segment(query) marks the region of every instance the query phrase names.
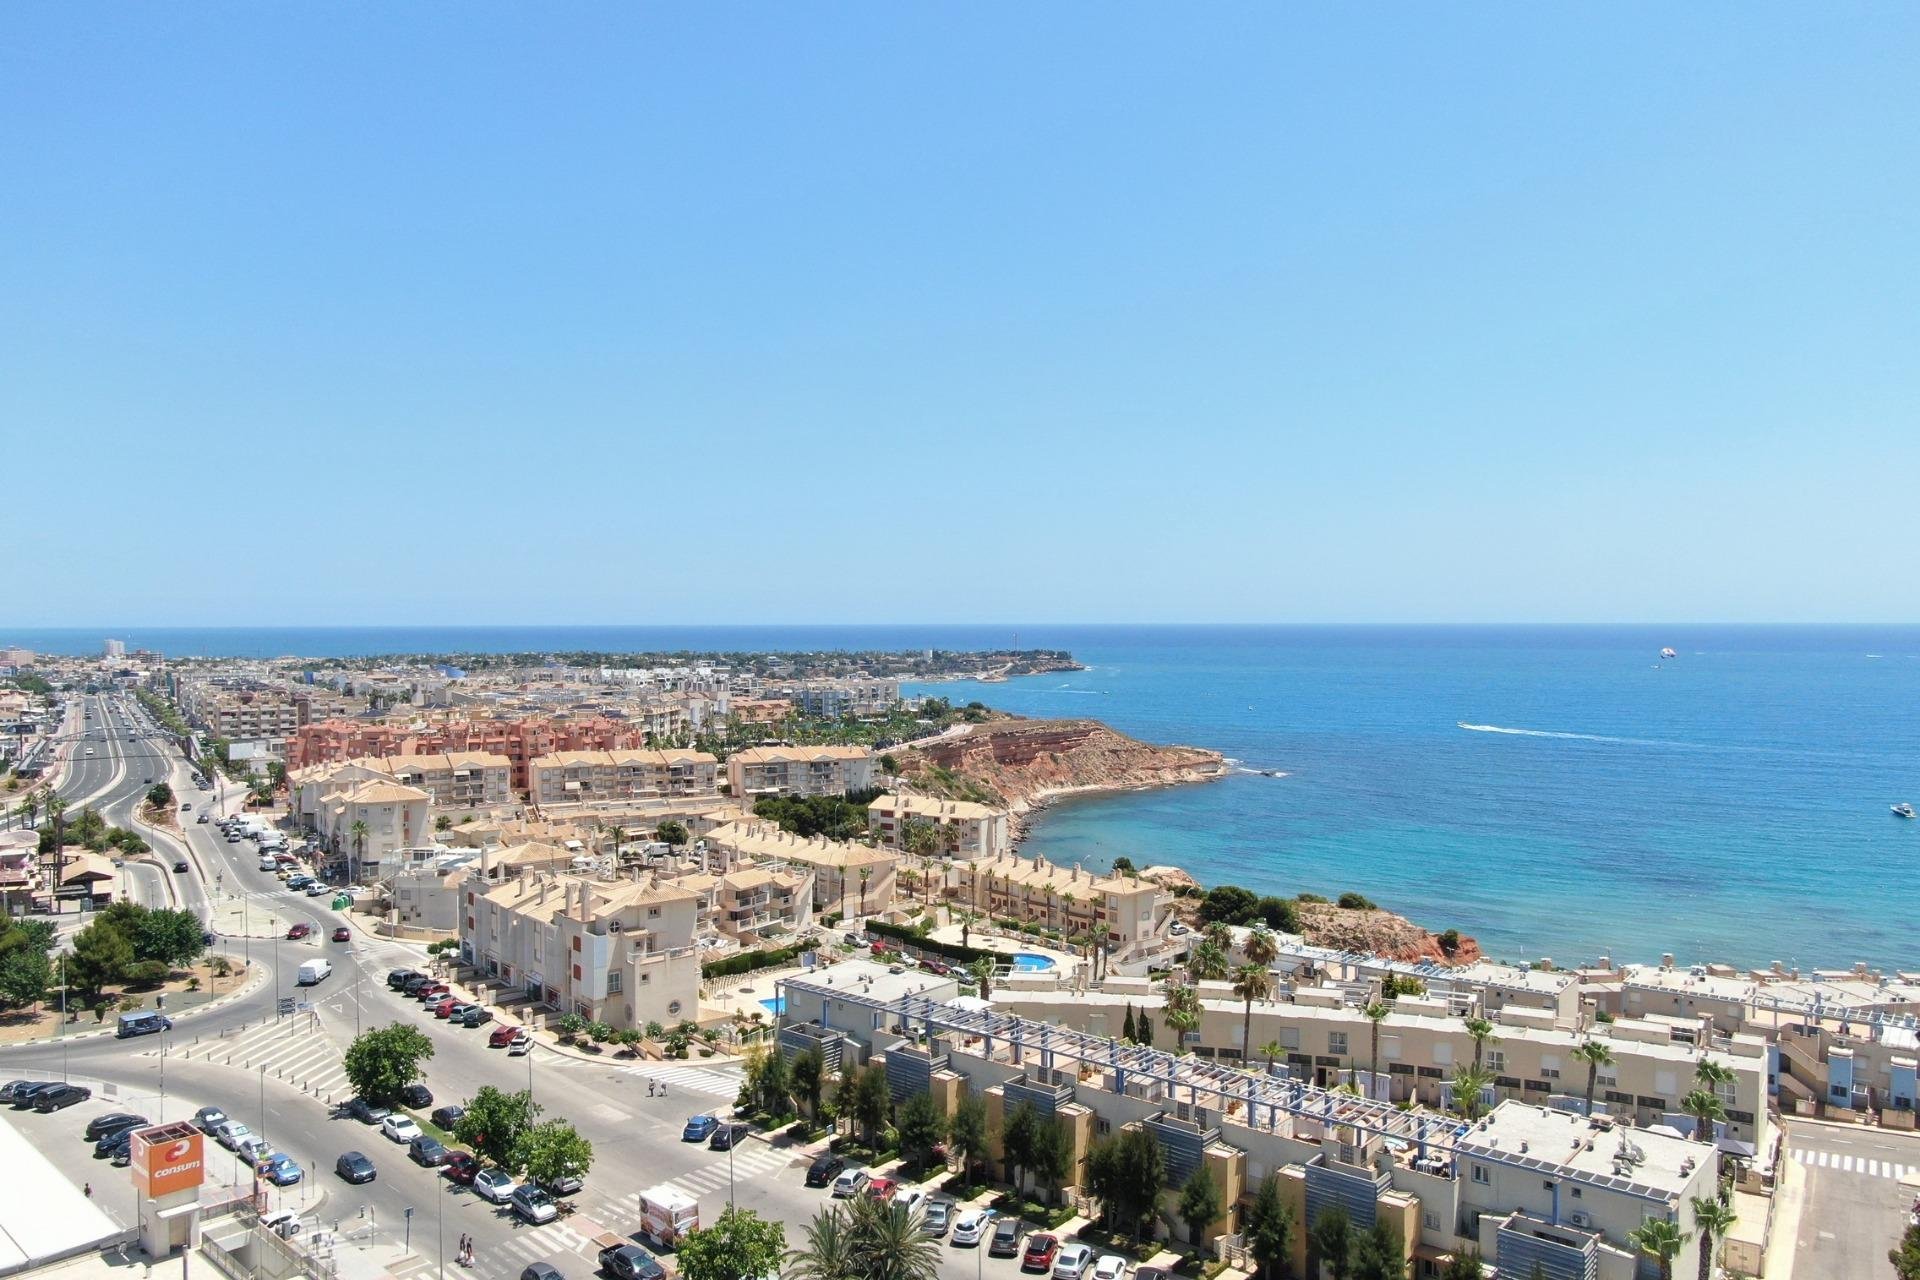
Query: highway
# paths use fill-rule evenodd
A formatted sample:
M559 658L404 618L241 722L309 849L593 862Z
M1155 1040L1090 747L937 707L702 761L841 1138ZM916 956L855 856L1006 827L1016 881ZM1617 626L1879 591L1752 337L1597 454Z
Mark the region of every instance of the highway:
M730 1154L679 1140L689 1114L727 1114L738 1090L739 1070L694 1059L672 1065L615 1058L584 1061L541 1047L519 1059L487 1046L488 1029L452 1028L386 987L389 969L426 967L423 949L355 931L351 942L330 941L342 918L322 899L289 893L273 874L259 871L252 843L227 844L214 827L188 823L184 831L192 872L169 876L187 906L241 892L269 900L278 915L315 926L306 941L221 938L220 946L238 956L245 949L271 978L248 994L210 1011L184 1013L172 1032L127 1043L108 1036L0 1050L0 1078L67 1078L95 1087L95 1100L49 1116L13 1111L9 1118L76 1179L92 1181L98 1203L123 1222L133 1221L128 1175L93 1161L78 1135L89 1119L108 1110L133 1109L155 1121L187 1119L202 1105L218 1105L297 1160L308 1174L299 1186L271 1193L274 1203L310 1214L312 1229L338 1230L344 1243L409 1241L427 1263L400 1276L444 1271L443 1260L463 1232L477 1240L473 1273L485 1280L516 1280L531 1261L549 1261L571 1278L593 1272L592 1235L637 1228L637 1192L667 1180L700 1198L703 1221L715 1219L730 1199L786 1223L790 1243L798 1242L810 1217L827 1203L827 1192L802 1185L809 1154L757 1135ZM594 1145L595 1162L572 1216L532 1228L408 1160L403 1149L338 1111L348 1094L340 1058L357 1031L394 1022L423 1025L436 1047L425 1074L437 1104L463 1101L482 1085L532 1089L545 1114L570 1120ZM197 807L209 794L193 790L184 761L163 759L164 739L141 739L121 711L94 706L95 757L81 757L62 792L95 798L109 819L126 825L148 777L165 778ZM1011 1279L1017 1262L943 1244L941 1274L955 1280ZM332 1172L338 1154L362 1150L379 1168L376 1182L351 1187ZM310 991L292 985L300 961L324 955L334 962L334 976ZM215 1148L212 1168L245 1181L246 1169ZM298 1013L275 1017L280 996L298 996ZM648 1097L650 1079L666 1096Z

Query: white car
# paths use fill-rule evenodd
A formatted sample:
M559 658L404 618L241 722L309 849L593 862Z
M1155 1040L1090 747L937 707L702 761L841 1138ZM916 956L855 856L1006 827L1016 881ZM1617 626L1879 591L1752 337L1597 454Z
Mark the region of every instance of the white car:
M502 1204L507 1202L518 1188L511 1176L501 1170L485 1169L476 1174L472 1184L475 1193L494 1204Z
M956 1246L975 1246L979 1245L997 1214L993 1210L970 1209L961 1213L955 1220L952 1230L951 1243Z
M533 1046L533 1039L530 1032L523 1028L515 1034L508 1047L509 1056L522 1056L530 1053Z
M405 1144L421 1136L422 1132L418 1125L411 1117L401 1114L390 1114L381 1123L381 1133L393 1142Z
M1061 1246L1056 1254L1052 1272L1053 1280L1083 1280L1092 1259L1093 1252L1090 1246L1079 1243L1068 1243Z
M916 1188L912 1188L900 1192L893 1197L892 1204L906 1211L909 1217L913 1216L925 1202L927 1198L926 1192Z
M230 1150L237 1150L240 1143L251 1136L251 1129L244 1124L236 1121L228 1121L215 1129L213 1136L220 1145Z
M1092 1280L1123 1280L1127 1272L1127 1260L1116 1254L1106 1254L1097 1259L1090 1273Z
M871 1180L871 1175L862 1169L850 1169L841 1173L834 1181L831 1191L832 1198L851 1198L863 1191Z

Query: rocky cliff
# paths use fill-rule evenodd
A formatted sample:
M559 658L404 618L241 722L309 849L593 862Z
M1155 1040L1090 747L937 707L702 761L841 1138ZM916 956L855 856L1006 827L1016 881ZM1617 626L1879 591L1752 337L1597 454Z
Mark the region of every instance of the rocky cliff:
M1477 941L1461 934L1451 954L1443 947L1438 936L1402 916L1387 911L1346 909L1330 904L1302 902L1297 905L1303 936L1315 945L1376 954L1407 962L1433 961L1444 964L1467 964L1481 958Z
M1198 748L1144 744L1093 720L1010 720L969 727L968 731L900 752L901 772L926 794L1004 804L1018 814L1043 803L1050 797L1077 791L1118 790L1209 780L1224 775L1225 766L1220 753Z

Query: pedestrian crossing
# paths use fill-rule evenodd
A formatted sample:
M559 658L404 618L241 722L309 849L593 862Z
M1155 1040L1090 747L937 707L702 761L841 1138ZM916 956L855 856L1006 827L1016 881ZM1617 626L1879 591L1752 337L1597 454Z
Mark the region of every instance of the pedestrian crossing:
M732 1100L738 1096L741 1085L740 1072L692 1066L667 1066L659 1064L641 1064L618 1069L620 1074L666 1086L668 1098L679 1091Z
M588 1238L566 1222L558 1220L543 1226L518 1225L508 1238L502 1241L476 1245L474 1265L468 1270L481 1275L518 1276L528 1264L538 1261L552 1261L567 1252L589 1257L592 1253Z
M1825 1151L1812 1151L1793 1149L1790 1154L1795 1161L1805 1167L1831 1169L1841 1172L1856 1173L1878 1178L1899 1179L1920 1167L1868 1158Z
M342 1054L314 1013L299 1013L284 1018L274 1019L225 1035L174 1049L174 1056L257 1072L264 1067L268 1075L331 1103L342 1102L353 1093L343 1069Z
M706 1162L695 1170L679 1173L660 1182L701 1200L714 1196L724 1199L730 1184L728 1152L706 1152ZM743 1186L750 1181L770 1175L794 1163L795 1158L791 1151L776 1150L758 1142L746 1142L734 1149L731 1179L733 1186ZM619 1231L621 1224L637 1224L639 1213L637 1190L618 1197L599 1193L591 1185L576 1202L581 1213L593 1220L607 1224L609 1229Z

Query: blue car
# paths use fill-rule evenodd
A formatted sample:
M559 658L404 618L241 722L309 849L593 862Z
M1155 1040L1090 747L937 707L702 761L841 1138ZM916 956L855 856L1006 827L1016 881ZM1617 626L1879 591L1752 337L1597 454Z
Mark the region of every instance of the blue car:
M719 1128L719 1121L711 1115L696 1115L687 1120L683 1133L683 1141L692 1142L704 1142Z
M284 1154L275 1154L261 1163L259 1173L275 1185L284 1187L300 1182L303 1177L303 1171L298 1164Z

